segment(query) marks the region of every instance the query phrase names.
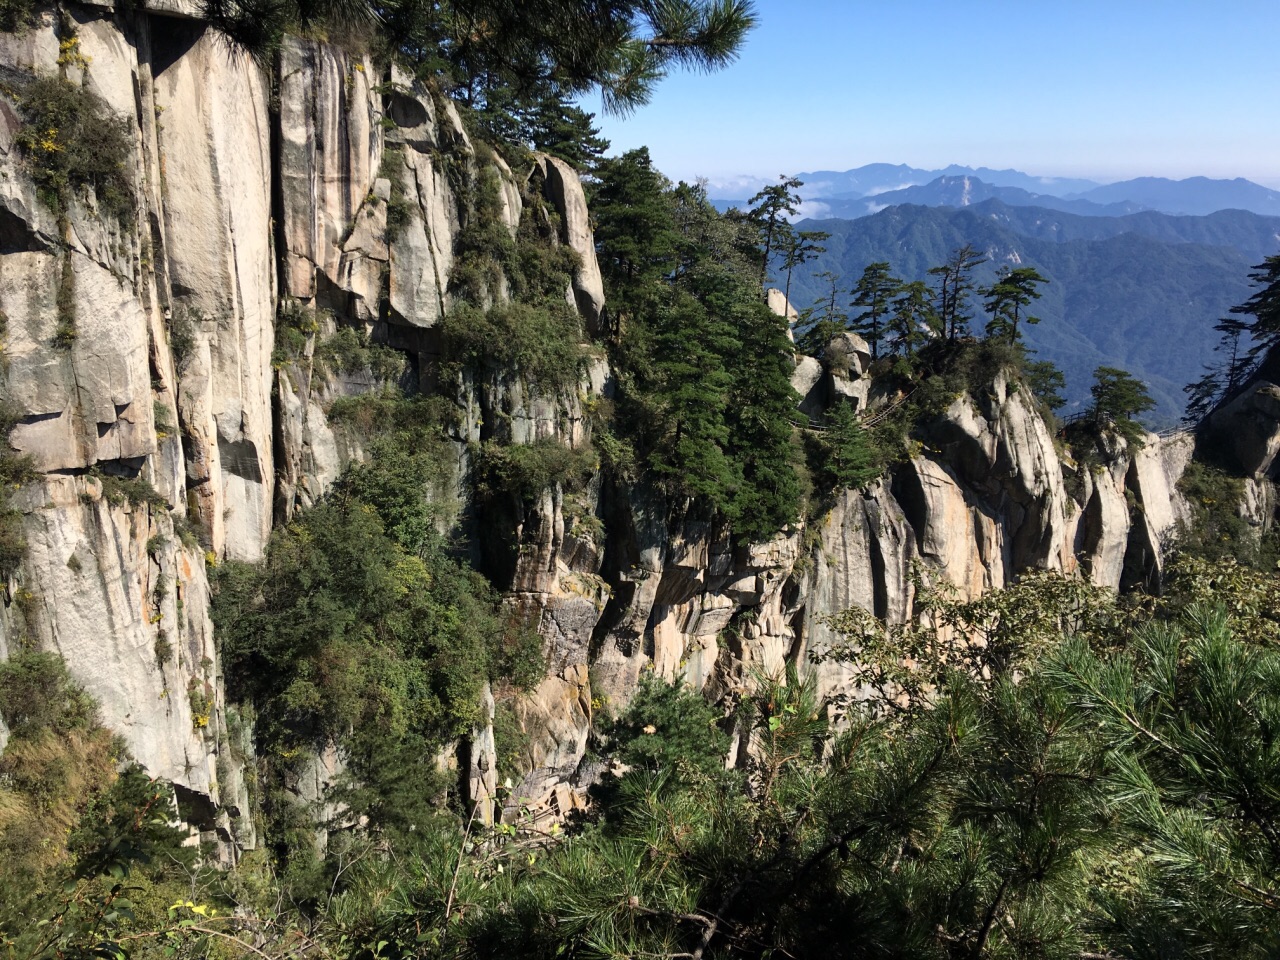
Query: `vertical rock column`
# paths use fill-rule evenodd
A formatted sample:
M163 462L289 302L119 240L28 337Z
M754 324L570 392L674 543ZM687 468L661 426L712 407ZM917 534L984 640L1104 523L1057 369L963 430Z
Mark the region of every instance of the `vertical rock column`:
M271 153L267 79L252 59L206 31L155 74L155 105L163 112L159 140L167 267L174 311L194 324L196 344L182 371L178 405L186 439L188 491L217 555L250 561L260 559L271 529L273 470L271 395L275 273L271 236Z

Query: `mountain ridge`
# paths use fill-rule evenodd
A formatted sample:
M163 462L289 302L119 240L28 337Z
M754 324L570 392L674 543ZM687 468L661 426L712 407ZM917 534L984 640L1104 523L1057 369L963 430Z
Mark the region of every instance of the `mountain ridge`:
M1123 215L1143 208L1174 215L1205 215L1219 210L1240 209L1266 216L1280 215L1280 192L1243 178L1222 179L1194 176L1179 180L1157 177L1142 177L1102 184L1092 180L1035 176L1011 169L973 168L955 164L933 170L893 164L875 163L841 172L820 170L795 174L804 184L799 193L807 203L826 203L830 215L850 218L877 212L864 202L888 194L931 186L942 180L968 178L982 183L993 197L1004 191L1003 199L1012 203L1020 191L1041 201L1040 205L1080 213L1091 212L1082 203L1098 205L1097 215ZM711 185L713 200L718 207L743 206L765 180L748 178L733 184ZM898 202L920 202L927 194L901 195Z
M1027 329L1027 345L1064 369L1070 411L1086 403L1092 370L1099 365L1122 366L1147 382L1158 405L1149 422L1155 427L1174 423L1183 411L1183 386L1200 375L1202 366L1212 360L1217 337L1212 323L1248 296L1248 270L1258 258L1231 245L1204 242L1214 238L1203 223L1171 223L1160 214L1134 214L1133 218L1088 218L1025 207L1012 207L993 200L962 208L897 205L861 219L802 220L796 227L828 231L827 251L797 271L792 278L792 299L802 309L817 301L822 290L819 272L836 272L844 289L851 288L867 263L889 261L896 275L906 280L929 279L927 269L942 263L953 249L968 242L992 258L976 272L978 286L992 282L1000 265L1032 265L1050 280L1034 310L1045 322ZM1119 225L1153 229L1156 237L1132 229L1109 233L1105 228ZM979 332L985 320L979 315L973 326ZM1021 231L1039 229L1040 236Z

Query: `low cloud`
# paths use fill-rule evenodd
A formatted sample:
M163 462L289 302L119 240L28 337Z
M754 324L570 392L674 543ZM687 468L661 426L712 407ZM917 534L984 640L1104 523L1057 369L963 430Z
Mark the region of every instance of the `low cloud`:
M803 219L822 219L830 217L831 209L829 204L814 200L800 202L798 206L798 211L795 216L788 218L793 222Z

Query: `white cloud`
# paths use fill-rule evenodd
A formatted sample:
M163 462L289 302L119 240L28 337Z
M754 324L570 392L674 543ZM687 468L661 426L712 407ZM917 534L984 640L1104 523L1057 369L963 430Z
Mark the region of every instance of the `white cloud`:
M796 216L789 218L793 223L797 220L808 218L817 219L829 218L831 211L830 205L819 201L802 201L798 207L798 212Z
M709 192L712 196L729 197L748 197L759 191L762 187L771 182L769 179L756 176L742 175L708 178L707 182Z
M864 196L869 197L918 185L923 185L916 181L909 181L893 185L884 185L875 187L865 192Z

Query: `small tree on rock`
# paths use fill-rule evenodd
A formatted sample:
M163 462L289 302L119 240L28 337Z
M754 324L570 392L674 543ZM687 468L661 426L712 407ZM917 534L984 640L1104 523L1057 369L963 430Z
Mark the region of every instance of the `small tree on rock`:
M864 337L869 343L873 360L878 358L878 344L884 338L886 321L891 308L892 299L901 287L902 281L892 276L890 264L886 262L875 262L866 267L861 277L851 292L854 296L851 306L863 308L863 312L853 318L853 329Z
M1154 408L1155 404L1143 383L1124 370L1103 365L1094 371L1094 381L1090 391L1093 398L1091 417L1099 425L1109 423L1132 445L1141 445L1144 428L1133 418Z

